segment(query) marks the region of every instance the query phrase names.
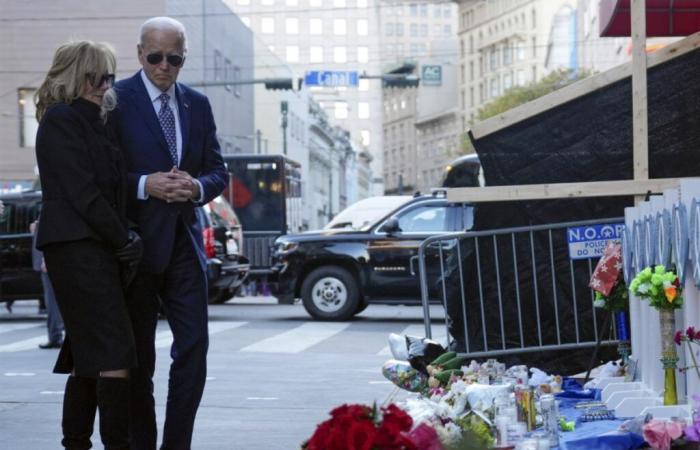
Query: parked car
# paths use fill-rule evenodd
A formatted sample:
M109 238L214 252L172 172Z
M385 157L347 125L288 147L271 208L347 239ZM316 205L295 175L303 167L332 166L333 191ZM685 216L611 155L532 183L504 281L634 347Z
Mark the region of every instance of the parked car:
M365 309L370 303L399 304L420 304L420 287L417 262L418 249L422 241L430 236L472 229L474 221L474 207L470 204L448 203L445 191L436 191L431 195L417 196L358 229L332 229L281 236L275 242L273 257L276 279L273 285L273 292L280 302L288 304L300 297L307 312L314 318L326 320L345 320ZM428 271L439 271L439 264L431 264L427 261Z
M32 253L33 237L29 228L31 223L37 219L41 206L41 193L34 191L29 192L6 194L0 195L0 201L2 205L0 216L0 302L28 299L37 299L43 304L43 291L40 274L32 269Z
M359 230L370 225L393 210L411 200L413 196L376 196L364 199L357 202L342 211L333 218L324 228L325 230L338 229L344 229Z
M200 208L196 208L202 229L205 253L207 257L207 271L209 291L209 303L221 303L236 295L248 274L250 266L247 258L240 253L243 247L243 234L241 224L236 214L222 195Z

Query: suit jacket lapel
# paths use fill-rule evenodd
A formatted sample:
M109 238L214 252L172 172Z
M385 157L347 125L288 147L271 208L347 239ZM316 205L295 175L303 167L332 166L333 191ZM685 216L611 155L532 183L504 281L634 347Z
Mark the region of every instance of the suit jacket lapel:
M176 95L178 103L178 109L181 132L182 140L182 151L180 161L181 166L187 154L191 119L191 113L190 102L185 93L181 88L179 83L176 83Z
M157 138L160 145L170 158L170 153L168 147L162 128L156 114L150 97L141 77L140 72L138 72L134 77L133 93L135 97L135 104L139 110L140 114L153 134Z

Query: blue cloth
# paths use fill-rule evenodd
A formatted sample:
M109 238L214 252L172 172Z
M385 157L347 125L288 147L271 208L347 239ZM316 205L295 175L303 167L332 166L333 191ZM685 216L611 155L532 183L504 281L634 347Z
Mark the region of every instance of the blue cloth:
M638 448L645 443L643 437L633 433L618 431L619 427L624 421L620 420L605 420L589 422L578 422L579 417L583 414L585 410L574 408L577 402L590 400L590 397L586 399L559 396L560 406L559 404L560 416L567 421L576 421L576 429L571 432L560 432L560 441L559 450L632 450Z

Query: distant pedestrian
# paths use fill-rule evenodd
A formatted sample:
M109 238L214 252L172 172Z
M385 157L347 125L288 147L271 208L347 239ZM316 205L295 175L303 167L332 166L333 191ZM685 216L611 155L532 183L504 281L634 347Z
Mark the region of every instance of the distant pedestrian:
M124 159L108 124L109 112L116 107L116 97L111 89L116 68L116 56L107 44L78 41L61 45L56 51L48 74L35 94L38 128L35 147L42 184L42 210L37 232L36 247L43 252L48 272L65 325L66 335L54 371L58 373L69 373L64 393L62 427L64 448L89 450L97 408L100 416L100 435L106 450L129 450L129 370L137 366L133 331L122 288L122 272L139 261L142 248L138 235L128 230L125 213L126 171Z
M33 269L40 274L43 287L44 299L47 311L47 320L48 342L39 345L40 349L53 349L60 348L63 343L63 336L64 326L62 318L56 302L54 291L47 273L46 267L42 252L36 248L36 229L38 224L38 220L30 224L30 231L33 235L32 252L32 259Z

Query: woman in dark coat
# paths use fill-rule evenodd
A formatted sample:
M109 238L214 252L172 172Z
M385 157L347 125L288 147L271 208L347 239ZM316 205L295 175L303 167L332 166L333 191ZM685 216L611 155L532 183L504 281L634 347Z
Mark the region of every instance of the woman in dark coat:
M65 324L66 338L53 371L70 374L65 388L62 425L64 438L61 443L68 449L90 449L96 407L100 412L100 435L106 449L128 449L129 370L137 365L133 334L122 287L124 265L133 266L140 257L141 243L136 234L128 230L125 215L125 186L126 170L121 153L107 124L108 113L117 105L112 88L116 63L113 51L105 44L80 41L64 44L57 49L49 73L36 94L38 129L36 143L36 153L42 184L43 203L37 238L37 248L43 251L47 268Z

